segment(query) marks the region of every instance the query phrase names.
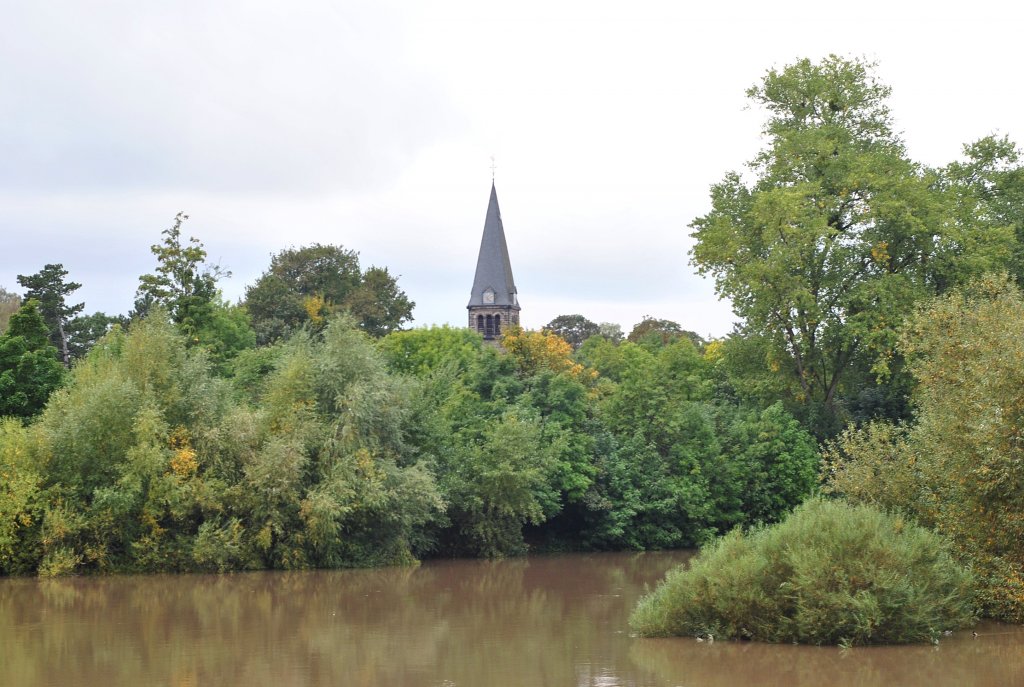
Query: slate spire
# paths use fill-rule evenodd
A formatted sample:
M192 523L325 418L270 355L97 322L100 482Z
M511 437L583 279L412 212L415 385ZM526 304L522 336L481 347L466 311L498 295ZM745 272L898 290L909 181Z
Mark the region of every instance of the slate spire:
M469 326L479 330L487 338L493 338L499 335L502 328L509 324L518 324L520 308L495 188L493 181L469 304Z

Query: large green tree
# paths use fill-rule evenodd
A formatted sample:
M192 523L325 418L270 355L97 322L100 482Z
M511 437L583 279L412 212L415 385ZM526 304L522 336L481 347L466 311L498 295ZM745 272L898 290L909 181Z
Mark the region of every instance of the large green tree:
M37 301L29 300L10 319L8 331L0 337L0 416L30 417L41 411L53 390L60 386L64 371L58 359L56 349L49 343L49 331L38 309Z
M751 179L732 172L711 189L712 210L692 222L696 243L690 255L700 273L713 275L719 295L730 298L736 313L743 318L745 332L765 342L764 362L789 376L796 390L794 400L824 412L818 430L829 425L845 382L857 369L870 378L888 373L898 323L918 300L945 286L936 281L936 270L957 260L976 271L1004 264L1012 236L992 234L976 223L950 228L950 198L936 189L936 176L908 158L901 138L894 132L887 102L891 89L876 79L871 63L832 56L815 63L805 59L779 70L773 69L746 93L754 104L767 110L766 147L750 162Z
M619 343L625 338L620 324L608 322L602 322L598 324L598 333L599 335L615 344Z
M356 319L361 329L374 337L381 337L398 330L405 321L412 319L412 309L414 304L398 286L396 278L390 274L387 268L371 267L363 273L359 287L349 296L344 305Z
M483 344L482 336L475 331L465 328L455 328L445 325L393 332L379 341L378 346L391 369L405 374L426 374L444 366L452 367L453 371L461 374L466 372L480 355Z
M150 248L158 260L155 273L141 275L133 317L146 317L155 307L166 311L185 336L190 346L205 349L221 374L227 372L226 364L243 350L255 345L255 336L248 313L243 307L226 302L217 287L218 281L232 273L206 261L207 253L201 242L193 236L184 244L180 230L188 216L181 212L176 216L173 226L163 231L164 240Z
M87 315L79 315L68 322L67 326L68 346L71 359L79 359L85 356L92 347L115 325L125 325L129 322L126 317L118 315L114 316L108 315L102 312L97 312Z
M66 298L80 288L82 284L66 281L68 271L64 269L62 264L47 264L37 273L30 275L18 275L17 279L20 285L26 288L25 300L33 299L37 301L39 311L50 330L49 339L58 351L65 366L69 366L72 356L69 331L69 322L84 309L84 303L68 304Z
M1019 284L1024 284L1024 167L1021 163L1021 152L1009 138L990 135L963 147L963 158L939 169L939 186L948 194L953 205L948 231L952 234L959 233L963 242L996 241L1004 245L1007 237L1013 236L1011 272ZM936 279L946 286L977 276L978 266L969 261L969 256L961 256L936 270Z
M628 341L641 344L649 348L658 348L685 337L697 348L703 348L707 341L694 332L685 330L676 322L669 320L646 316L634 326L627 338Z
M397 285L397 281L386 269L374 267L361 271L357 252L333 245L315 244L301 248L284 250L272 256L270 268L246 291L245 304L252 318L259 342L263 344L278 340L307 324L317 328L322 327L332 313L344 310L351 311L361 329L374 336L382 336L400 328L403 323L412 319L413 303Z
M61 264L46 264L43 269L32 275L18 275L18 282L27 289L24 300L36 299L39 310L49 329L49 337L65 365L69 367L72 360L82 358L94 344L116 324L127 324L127 318L119 315L112 316L101 312L82 314L84 303L69 304L66 299L82 285L66 280L68 273Z
M585 340L601 333L600 326L579 314L561 315L551 320L543 329L559 336L571 345L574 350L578 350Z

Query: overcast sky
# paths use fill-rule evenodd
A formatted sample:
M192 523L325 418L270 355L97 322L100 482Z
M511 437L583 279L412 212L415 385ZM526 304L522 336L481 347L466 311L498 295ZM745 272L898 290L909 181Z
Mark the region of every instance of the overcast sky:
M894 88L891 108L913 159L936 166L959 157L962 144L996 131L1024 143L1020 6L978 2L904 7L895 2L700 3L700 10L681 2L396 2L217 0L5 2L0 31L0 286L18 290L15 275L37 272L45 263L64 263L89 311L128 312L140 274L156 266L149 250L180 209L191 215L183 231L202 240L211 258L234 273L221 286L232 301L268 267L271 253L316 242L339 244L359 252L363 266L387 266L416 304L414 324L463 324L491 185L490 156L496 156L496 183L525 326L537 329L558 314L577 313L630 328L646 314L671 319L703 335L723 335L731 328L732 311L689 266L690 221L709 210L708 187L752 158L761 145L762 112L747 108L744 92L771 67L832 53L878 60L880 78Z

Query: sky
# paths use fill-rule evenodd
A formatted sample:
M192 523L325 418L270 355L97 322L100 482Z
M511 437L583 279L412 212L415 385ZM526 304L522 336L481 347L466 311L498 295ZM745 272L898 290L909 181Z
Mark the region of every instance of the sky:
M464 324L493 172L525 326L538 329L557 315L576 313L629 330L646 315L669 319L704 336L723 336L735 322L731 308L689 264L691 221L710 211L709 188L731 170L741 171L762 146L763 112L749 106L744 93L771 68L832 53L876 61L879 78L893 88L890 108L912 159L934 166L959 158L963 144L994 132L1024 143L1024 103L1019 40L1024 12L1019 4L974 3L666 2L451 2L200 0L8 1L0 28L0 286L20 292L15 275L34 273L48 263L63 263L87 312L127 313L140 277L156 267L150 250L180 210L190 215L182 233L200 239L212 260L233 274L220 284L228 300L239 300L279 250L321 242L359 251L362 266L386 266L415 304L413 325Z

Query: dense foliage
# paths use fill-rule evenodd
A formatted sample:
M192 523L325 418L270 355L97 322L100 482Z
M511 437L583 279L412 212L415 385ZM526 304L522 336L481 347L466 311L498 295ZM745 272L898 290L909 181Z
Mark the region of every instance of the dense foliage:
M270 343L286 337L305 325L315 328L322 327L330 315L343 311L350 312L364 331L377 338L400 328L403 323L412 320L413 303L398 286L395 278L385 268L375 267L361 271L357 253L339 246L315 244L297 249L287 249L273 255L269 269L246 291L245 303L260 343Z
M37 307L37 301L31 299L9 318L9 325L5 333L0 336L0 417L9 416L29 418L42 410L51 392L59 386L62 381L64 371L57 359L57 350L50 344L46 325Z
M8 300L7 305L13 304L15 310L21 301L34 300L48 330L50 342L56 349L64 365L69 367L73 359L81 358L97 340L115 324L124 324L128 319L117 316L109 316L101 312L81 315L85 303L69 304L66 299L82 285L67 280L68 273L61 264L47 264L39 271L31 275L17 275L18 283L26 289L23 299ZM4 298L12 295L0 288L0 325L3 319ZM0 333L5 328L0 326Z
M140 276L134 316L146 316L153 307L163 308L188 336L194 337L208 322L213 316L211 311L217 295L217 283L220 278L231 275L218 265L206 263L207 254L201 242L196 237L190 237L187 243L183 242L180 230L189 216L180 212L176 215L173 225L162 232L164 238L161 243L152 245L150 250L157 259L157 265L154 272Z
M809 493L815 481L818 460L813 439L778 405L762 411L712 402L705 391L713 386L713 371L688 341L680 341L654 352L629 342L617 346L601 336L590 338L574 358L566 341L549 333L509 330L503 341L507 354L486 346L471 331L433 328L391 334L380 343L393 369L416 373L433 393L432 447L452 520L451 527L440 536L444 551L493 555L522 551L526 539L542 546L561 548L643 548L693 545L738 523L775 520ZM500 477L503 487L490 494L486 480Z
M899 325L916 303L988 270L1008 268L1014 255L1015 232L1000 219L977 221L1005 207L997 184L1020 184L1020 177L999 176L990 183L957 164L946 170L930 170L910 159L901 138L895 133L887 103L890 89L875 78L872 64L831 56L817 63L806 59L767 74L747 95L769 114L763 130L768 145L751 161L752 182L733 172L711 190L712 212L694 220L693 263L701 273L714 276L718 294L731 300L736 313L743 318L744 350L756 346L759 365L770 367L780 387L771 391L794 406L820 437L832 436L864 404L866 415L901 415L907 385L899 359L892 355ZM1011 160L1006 146L978 161L986 145L968 150L984 171L994 166L991 155ZM860 396L874 390L881 399Z
M543 327L543 330L555 334L568 343L576 350L590 337L601 334L601 326L578 314L572 315L562 315L553 319Z
M0 570L6 573L328 567L405 562L428 555L505 555L525 552L528 543L555 548L638 548L694 545L737 524L775 521L807 495L815 479L817 460L814 442L780 406L751 409L711 401L712 369L685 338L655 351L627 342L617 346L598 336L585 350L603 349L607 377L571 358L571 347L555 335L514 330L505 337L508 354L485 344L473 331L437 328L398 332L376 344L349 318L333 319L317 334L301 331L280 345L236 357L229 380L219 376L208 352L190 341L162 311L154 310L149 317L106 335L80 362L34 424L5 423L0 434L0 469L4 474ZM37 337L45 347L45 327L37 321ZM61 369L50 346L50 361Z
M901 426L880 422L848 430L829 448L827 490L857 501L900 510L950 536L961 556L973 563L981 582L980 599L988 615L1024 623L1024 458L1020 441L1024 420L1021 390L1024 386L1024 294L1005 278L989 277L924 306L911 318L901 343L918 383L915 394L916 422Z
M7 572L65 573L80 570L179 570L362 565L410 561L422 526L443 511L432 474L416 461L403 433L411 418L408 388L401 379L389 377L371 343L344 322L327 329L318 341L300 334L281 349L255 408L237 402L228 383L212 376L203 351L190 351L171 323L155 314L124 332L110 333L72 372L68 385L55 394L38 422L28 427L5 424L0 452L13 492L6 497L6 535L0 542L0 567Z
M50 340L59 353L64 364L69 367L71 359L68 326L72 318L82 311L85 303L71 304L66 303L66 297L81 287L81 284L66 281L67 271L59 264L47 264L38 273L31 275L18 275L17 279L20 285L26 289L24 300L33 300L37 302L39 311L50 330Z
M1019 280L1024 177L1015 145L991 136L964 147L965 159L935 170L913 162L893 127L887 104L890 89L875 78L872 64L831 56L817 63L805 60L768 73L747 95L769 114L763 131L768 145L751 162L752 179L733 173L711 189L712 211L694 221L693 265L715 278L718 294L729 298L743 322L729 338L706 345L704 355L720 373L716 396L760 408L779 401L821 440L835 437L847 422L850 426L827 451L826 490L859 502L881 505L949 537L955 557L977 570L982 612L1005 619L1024 620L1024 577L1017 439L1024 421L1019 409L1019 294L1003 279L981 276L1005 268ZM680 574L637 613L647 632L700 631L701 622L728 635L806 641L905 641L902 635L871 635L875 601L839 590L805 621L788 611L765 630L751 627L762 611L759 583L776 598L778 585L792 582L768 577L777 555L750 553L748 571L735 562L754 542L767 547L772 536L765 531L748 540L737 531L704 558L691 576ZM792 544L813 567L803 573L809 594L835 591L828 576L830 541L812 540ZM832 604L853 613L858 625L829 615ZM908 596L890 603L906 606L918 603ZM842 631L823 639L830 624ZM763 618L782 612L771 606ZM902 628L905 619L885 621Z
M888 515L870 507L812 498L781 523L745 534L738 529L700 552L688 567L669 572L664 581L637 605L630 624L644 636L707 636L779 642L853 645L937 641L942 632L962 628L973 620L970 573L953 559L945 539L898 516Z
M707 342L695 332L684 330L677 322L646 316L634 326L627 338L630 342L643 344L656 347L663 345L684 337L688 339L698 348L702 348Z

